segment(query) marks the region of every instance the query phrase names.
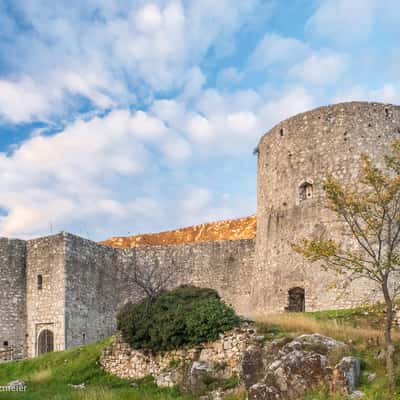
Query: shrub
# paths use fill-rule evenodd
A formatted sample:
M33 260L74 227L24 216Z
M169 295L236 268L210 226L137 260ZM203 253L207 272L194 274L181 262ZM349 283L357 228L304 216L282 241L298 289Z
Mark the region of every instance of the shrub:
M217 292L211 289L198 288L190 286L181 286L173 290L161 293L154 300L146 299L136 304L128 303L120 312L117 317L118 327L125 341L130 344L132 348L157 351L174 349L186 345L194 345L211 340L216 340L219 334L239 325L240 320L231 307L227 306L220 298Z

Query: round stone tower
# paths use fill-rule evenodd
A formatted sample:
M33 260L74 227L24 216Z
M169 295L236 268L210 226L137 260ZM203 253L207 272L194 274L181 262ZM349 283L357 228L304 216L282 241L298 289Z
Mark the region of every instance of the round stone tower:
M261 138L258 148L257 221L256 262L252 288L252 310L272 312L343 308L354 306L367 301L376 300L379 292L370 282L359 280L349 285L346 279L324 271L317 265L311 265L292 250L290 244L325 231L339 240L352 240L343 237L341 227L335 215L325 209L322 185L325 177L329 172L346 184L357 185L361 154L368 154L376 164L383 166L383 156L389 152L392 141L400 138L400 107L392 105L361 102L352 102L323 107L290 118L280 123Z

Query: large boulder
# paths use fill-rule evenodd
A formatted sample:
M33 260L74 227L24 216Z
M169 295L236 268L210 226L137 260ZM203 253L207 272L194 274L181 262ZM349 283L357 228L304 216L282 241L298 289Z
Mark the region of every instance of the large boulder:
M328 356L330 352L346 349L347 345L334 339L318 334L308 334L289 339L282 339L266 344L263 364L265 369L264 376L261 380L249 387L248 392L248 400L286 400L297 399L304 395L306 391L314 387L331 382L333 375L333 369L329 364ZM345 357L334 370L338 378L335 386L331 389L341 393L351 393L358 383L359 371L357 376L357 364L352 357ZM251 365L261 365L255 362Z
M304 394L306 390L324 381L329 373L327 357L318 353L295 350L286 354L272 363L268 368L267 373L262 383L268 387L261 390L265 393L265 398L261 397L260 388L250 388L249 395L249 400L269 400L270 398L277 399L294 399Z

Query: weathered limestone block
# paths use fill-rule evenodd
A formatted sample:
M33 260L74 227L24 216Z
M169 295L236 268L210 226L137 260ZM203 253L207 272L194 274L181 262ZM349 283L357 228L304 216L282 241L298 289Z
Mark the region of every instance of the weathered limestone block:
M265 374L264 360L264 353L263 348L259 345L251 345L243 354L241 365L241 370L240 375L242 379L244 384L247 389L258 382L263 378Z
M359 359L355 357L350 356L343 358L333 371L333 376L331 388L334 391L340 392L345 394L349 394L355 391L359 382L360 374L360 363Z

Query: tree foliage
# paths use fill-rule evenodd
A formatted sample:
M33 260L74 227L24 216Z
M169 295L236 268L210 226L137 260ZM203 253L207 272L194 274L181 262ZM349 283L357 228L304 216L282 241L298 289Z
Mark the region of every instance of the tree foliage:
M128 303L121 311L117 317L119 329L125 341L130 344L132 348L156 351L175 349L187 345L194 345L207 341L217 339L219 334L238 325L240 321L233 310L222 301L215 290L199 288L188 286L182 286L172 290L163 292L153 299L145 298L142 302L135 304Z
M360 170L360 185L349 187L344 185L332 175L328 176L323 186L327 201L325 206L335 213L342 222L345 229L344 235L352 239L339 242L326 236L326 232L318 238L304 238L300 243L292 245L293 249L312 262L321 262L323 267L348 276L352 280L363 278L373 281L380 287L386 306L386 315L385 338L387 350L387 366L390 385L394 387L394 347L392 341L391 331L393 323L395 302L400 293L400 141L395 141L392 145L392 152L385 157L384 168L378 168L367 155L362 155Z

